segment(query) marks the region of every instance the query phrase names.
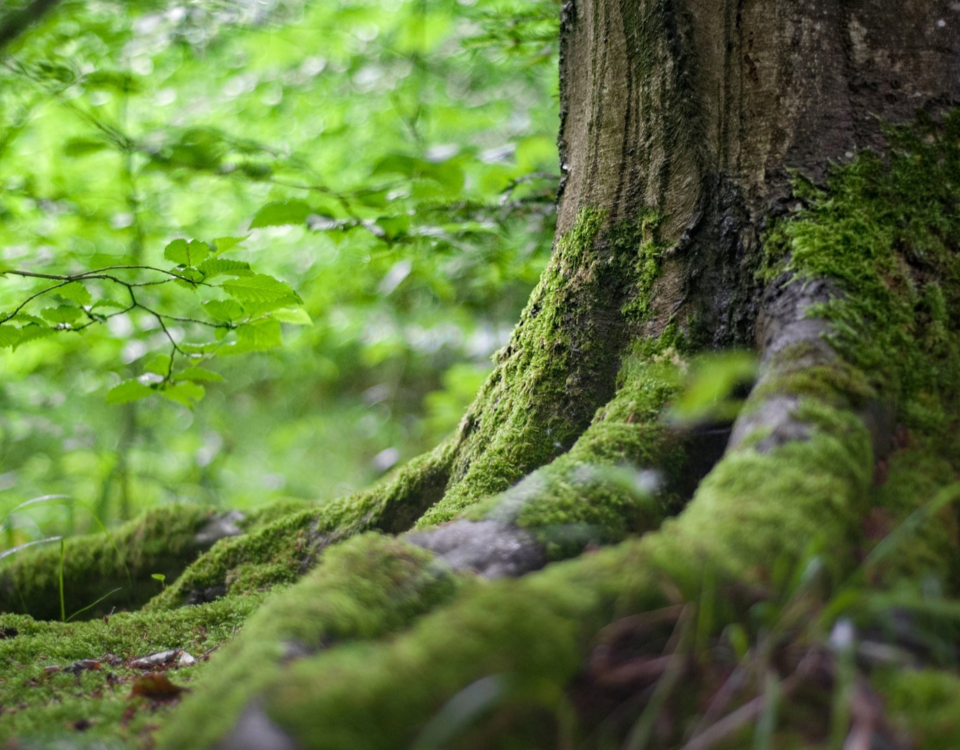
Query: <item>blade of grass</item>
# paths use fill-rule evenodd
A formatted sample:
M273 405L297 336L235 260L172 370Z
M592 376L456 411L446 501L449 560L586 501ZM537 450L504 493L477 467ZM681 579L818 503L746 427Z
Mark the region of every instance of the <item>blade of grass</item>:
M24 549L34 546L57 541L62 541L62 537L58 536L49 537L24 543L10 549L0 552L0 559L1 559L14 554Z
M74 612L70 617L65 620L69 622L82 613L92 608L113 594L123 589L120 586L105 594L92 603Z
M64 582L63 575L65 555L65 542L61 537L60 544L60 562L58 575L59 585L59 592L61 615L61 622L66 622L65 610L64 587Z
M652 735L655 721L659 717L668 698L684 673L694 624L690 605L687 606L681 615L677 625L677 634L676 645L672 652L670 660L650 699L640 717L632 728L624 745L624 750L644 750L649 745Z
M772 746L773 736L775 729L780 700L780 682L775 673L768 671L764 683L763 706L757 722L754 737L753 750L769 750Z

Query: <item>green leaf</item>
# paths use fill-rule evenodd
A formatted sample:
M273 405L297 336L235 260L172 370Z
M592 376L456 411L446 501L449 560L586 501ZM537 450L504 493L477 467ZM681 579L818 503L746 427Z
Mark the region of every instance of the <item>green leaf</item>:
M92 309L103 308L125 309L129 306L117 301L108 299L101 299L93 303Z
M116 404L122 404L138 400L153 395L155 391L137 380L134 379L125 381L110 389L106 396L107 403Z
M208 315L217 322L232 322L240 319L244 317L244 309L235 300L212 300L203 303L203 307Z
M21 328L19 339L14 345L14 350L27 343L49 337L56 334L56 329L40 325L29 325Z
M68 140L63 148L63 152L65 156L77 158L99 152L109 147L108 143L102 140L86 138L74 138Z
M16 346L20 340L20 329L9 325L0 325L0 349Z
M66 299L81 305L88 305L93 301L90 293L82 283L75 282L57 289L57 294Z
M97 70L84 76L82 82L85 88L92 90L99 89L112 89L126 93L137 93L140 89L137 80L131 73L121 71Z
M311 208L307 203L297 200L273 202L266 205L257 213L250 225L250 229L274 226L303 224L312 212Z
M40 317L26 313L21 312L16 314L11 320L27 324L31 323L46 328L48 324Z
M166 376L169 371L171 360L170 354L158 354L144 367L145 372L149 372L161 375Z
M268 164L260 162L247 162L240 165L239 168L246 176L253 180L263 180L272 176L273 172L272 166Z
M246 301L270 303L288 300L292 302L301 303L300 298L289 285L270 276L259 274L252 275L225 282L220 287L232 297L242 302Z
M223 377L218 373L200 368L188 368L174 374L173 379L176 381L210 382L223 382Z
M81 309L72 306L62 305L55 308L46 308L41 311L42 317L48 321L56 324L71 323L77 320L84 313Z
M193 382L186 381L177 383L161 390L160 392L165 398L181 404L189 408L193 408L205 396L205 389L201 386Z
M183 131L178 139L170 144L166 150L171 165L186 167L204 171L216 169L221 163L227 149L224 141L220 132L211 128L195 127Z
M196 268L203 274L205 279L215 278L217 276L222 275L243 276L252 274L249 263L234 260L219 258L208 258Z
M169 243L164 250L164 258L179 265L191 267L199 264L209 256L210 252L210 247L206 243L196 240L187 241L183 239L178 239Z
M174 283L181 287L192 291L196 291L199 284L205 280L204 275L198 269L188 267L186 268L180 268L176 269L178 277L174 279Z
M393 173L411 177L420 173L429 163L424 160L401 154L390 154L377 162L372 171L372 174L376 175Z
M249 234L242 237L225 237L214 239L211 243L214 249L214 254L219 255L227 252L239 245L249 238Z
M230 346L225 346L219 353L224 356L242 354L249 352L266 350L278 347L282 344L281 327L278 321L267 319L237 328L237 342Z
M285 308L274 311L271 315L272 318L281 322L295 325L312 326L313 322L308 313L302 308Z
M282 346L281 327L278 321L272 320L265 320L241 327L237 331L237 349L245 351L259 351Z

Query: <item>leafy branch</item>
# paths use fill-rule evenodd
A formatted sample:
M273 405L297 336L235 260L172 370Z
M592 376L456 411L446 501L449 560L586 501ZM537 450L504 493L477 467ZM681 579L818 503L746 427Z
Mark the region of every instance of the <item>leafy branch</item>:
M303 301L289 285L271 276L254 273L249 263L218 257L241 244L244 238L222 238L211 243L178 239L165 246L164 258L177 264L172 270L144 264L113 265L74 273L59 274L10 268L0 269L0 275L40 279L55 282L27 296L10 313L0 314L0 348L16 347L61 331L77 332L139 309L153 318L170 345L170 352L141 377L123 382L108 393L107 400L113 403L123 403L159 393L190 407L204 395L203 387L197 382L219 380L217 373L200 369L197 364L229 347L235 353L261 350L280 345L280 326L275 314L280 310L299 307ZM193 291L203 288L221 290L228 299L210 299L200 303L209 319L165 313L138 298L140 289L175 284ZM203 344L181 344L170 327L171 322L204 327L213 331L216 341ZM105 298L95 301L86 284L92 281L105 281L123 288L129 298L126 304ZM59 296L66 303L40 310L40 317L24 312L30 303L51 294ZM119 276L118 272L147 273L161 278L133 280ZM178 372L173 365L177 356L188 359L190 366ZM230 331L237 331L238 340L228 345L224 340ZM97 308L117 308L112 312L99 312ZM296 323L309 321L302 312ZM227 277L224 281L213 282L219 277Z

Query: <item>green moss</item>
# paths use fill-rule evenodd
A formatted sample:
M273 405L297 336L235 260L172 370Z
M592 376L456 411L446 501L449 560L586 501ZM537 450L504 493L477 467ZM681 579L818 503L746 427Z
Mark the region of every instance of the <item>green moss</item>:
M658 218L649 214L611 226L605 212L582 208L575 226L558 241L553 257L529 303L508 346L498 354L496 367L462 422L449 486L442 501L428 510L418 522L418 529L451 520L476 502L502 492L534 470L566 452L589 425L595 409L612 397L621 352L613 332L630 321L636 325L645 314L664 248L657 240Z
M773 396L786 394L819 399L834 404L856 409L863 408L869 401L879 396L864 371L840 359L824 364L822 355L813 356L809 344L796 344L778 352L771 364L771 369L776 372L776 376L767 378L757 386L751 394L751 400L758 401Z
M0 745L16 736L20 747L51 747L58 741L69 747L82 747L84 742L126 746L147 744L148 735L171 707L165 704L149 705L145 699L129 699L131 681L143 672L126 665L125 661L169 649L184 649L196 658L226 642L261 602L259 596L187 608L173 613L122 613L98 620L71 623L43 622L21 615L0 615L0 632L7 634L0 642ZM198 674L208 667L201 659L194 666L177 668L168 674L175 684L189 687ZM77 660L100 660L100 669L74 673L47 671L46 667L66 667ZM80 734L71 724L80 720L90 721L90 727Z
M180 504L156 508L110 532L67 539L64 546L63 571L63 590L65 609L68 617L91 605L114 589L118 589L99 604L83 613L82 617L94 617L115 609L134 608L142 604L160 589L160 584L151 576L160 573L170 582L202 551L193 536L213 517L212 509L192 505ZM59 545L52 545L23 551L0 562L0 611L28 613L39 619L60 619L60 580L61 558Z
M867 574L875 582L890 587L903 583L917 584L935 578L939 590L955 595L960 591L960 529L955 507L944 507L898 536L899 540L894 551L875 565ZM888 475L880 486L873 490L872 513L864 521L868 548L895 532L911 515L920 511L935 497L940 489L954 481L955 469L926 445L898 451L889 458L884 470Z
M409 631L377 643L348 643L297 661L275 678L265 696L265 711L304 748L384 749L410 745L426 722L438 713L450 698L484 676L499 675L518 690L534 686L560 694L581 668L598 629L613 619L659 606L682 594L696 597L706 568L720 581L765 581L777 561L798 562L813 539L820 539L834 566L849 571L855 563L845 542L854 537L868 494L871 447L861 422L845 411L810 402L800 410L813 429L811 440L786 444L766 454L743 450L726 458L701 487L692 503L677 519L666 521L661 530L519 579L467 586L451 604L419 619ZM284 621L310 623L308 613L325 599L299 592L305 581L280 594L291 607ZM209 717L220 702L205 691L192 708L190 727ZM186 727L181 731L171 724L169 746L197 747ZM364 579L354 574L346 578L355 586ZM484 726L496 726L496 718L487 717Z
M914 741L911 746L921 750L953 750L960 746L960 712L956 709L960 703L960 676L949 672L930 670L921 670L885 674L874 680L886 700L886 717L895 726L907 731Z
M783 270L795 271L800 278L829 278L836 282L844 296L810 311L830 319L834 331L832 340L848 362L866 374L882 397L899 405L902 418L912 427L941 433L951 428L944 414L957 414L960 398L960 213L955 209L960 201L960 109L952 111L940 124L924 117L912 125L888 129L888 150L883 158L870 151L861 151L851 163L834 167L823 189L798 179L794 190L806 205L793 216L779 223L766 241L773 275Z
M669 511L676 508L676 499L664 493L656 494L656 479L637 473L641 467L665 472L682 464L682 451L674 445L659 417L666 402L675 393L682 378L674 348L649 342L642 352L628 357L620 370L618 395L596 413L594 420L570 451L530 475L506 492L481 501L468 510L465 517L475 520L490 519L515 524L535 532L553 560L576 555L588 544L609 544L657 528Z
M323 557L323 564L303 579L297 586L276 595L249 621L242 636L216 656L219 668L198 685L202 700L188 701L167 726L160 743L173 748L204 746L225 736L244 707L263 691L272 692L285 681L291 667L283 663L293 654L302 657L336 644L377 638L408 625L415 617L450 599L458 588L458 579L428 552L397 540L367 533L328 550Z
M290 513L265 510L246 522L249 530L247 534L222 540L198 559L172 584L145 606L148 611L160 610L230 594L240 594L264 590L273 585L291 583L313 564L318 553L328 545L367 530L405 531L421 513L441 496L446 483L452 452L451 443L443 443L432 452L410 462L379 485L367 491Z

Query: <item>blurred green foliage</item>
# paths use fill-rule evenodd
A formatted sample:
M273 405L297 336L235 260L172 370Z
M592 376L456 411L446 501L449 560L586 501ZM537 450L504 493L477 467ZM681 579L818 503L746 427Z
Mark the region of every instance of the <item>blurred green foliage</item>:
M124 518L149 505L183 499L244 509L281 497L324 499L364 486L391 466L424 450L453 428L506 338L549 253L556 185L557 92L555 49L558 2L539 0L512 5L484 0L347 0L302 3L273 0L155 0L133 4L102 0L66 0L0 56L0 387L0 548ZM65 494L63 503L37 503L7 515L30 497Z

